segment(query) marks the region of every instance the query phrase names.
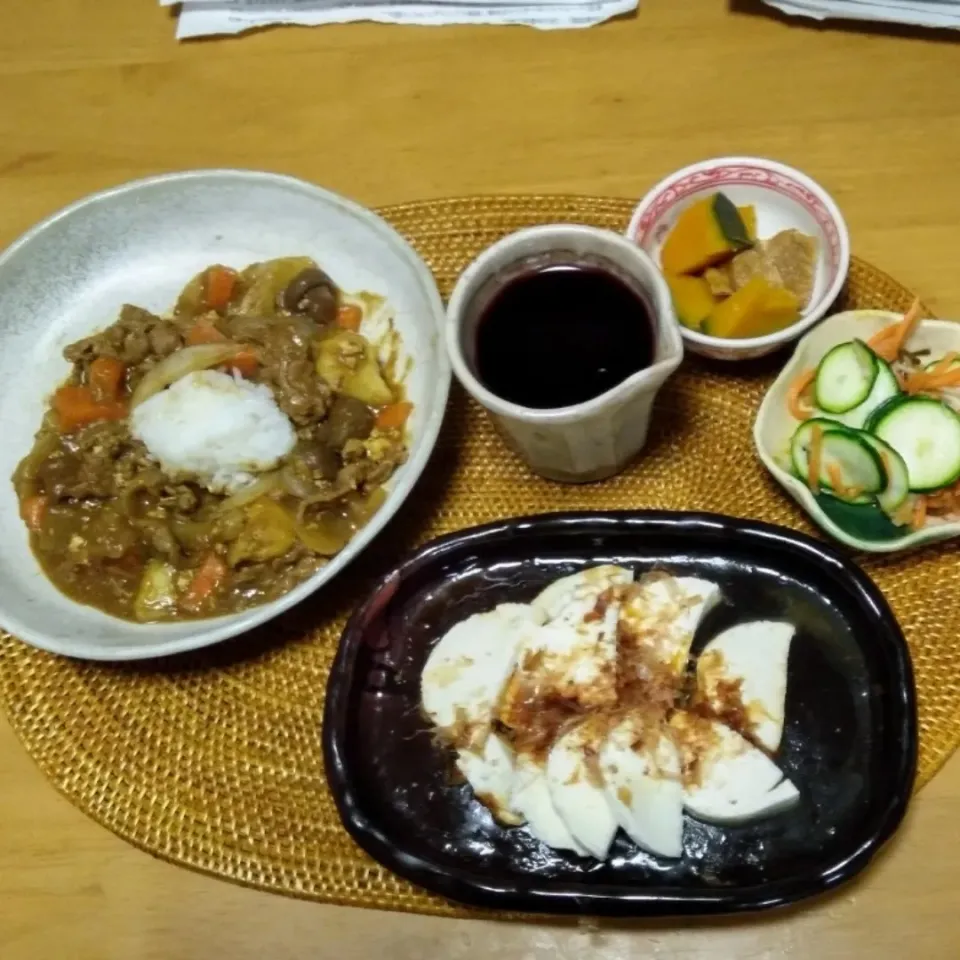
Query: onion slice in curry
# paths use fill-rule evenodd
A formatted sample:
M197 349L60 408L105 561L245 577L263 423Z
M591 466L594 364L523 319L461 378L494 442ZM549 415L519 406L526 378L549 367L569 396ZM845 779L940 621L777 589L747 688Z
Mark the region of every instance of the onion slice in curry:
M147 372L134 391L130 404L132 410L189 373L205 370L219 365L228 361L246 348L244 345L230 342L222 343L202 344L184 347L171 354Z
M256 500L281 489L280 470L274 470L261 476L256 480L225 499L216 509L217 513L225 513L242 508Z

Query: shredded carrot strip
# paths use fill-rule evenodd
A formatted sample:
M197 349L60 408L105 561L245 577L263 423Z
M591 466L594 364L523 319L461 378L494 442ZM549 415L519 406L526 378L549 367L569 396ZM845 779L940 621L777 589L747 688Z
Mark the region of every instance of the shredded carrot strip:
M939 374L947 372L958 357L957 352L949 352L928 371L933 374Z
M843 498L854 499L863 493L863 488L845 484L842 478L842 474L838 465L832 463L827 465L826 470L832 488L837 495Z
M916 371L905 378L903 385L905 391L909 393L930 392L937 392L944 389L960 386L960 369L948 370L938 373L936 368L928 371Z
M823 429L819 424L812 428L811 435L808 462L808 474L807 479L808 485L814 494L819 493L819 481L822 462L822 449Z
M867 345L874 349L878 348L891 339L898 326L900 321L882 328L873 335L867 341Z
M951 512L955 507L956 501L954 495L947 491L941 491L927 496L927 508L928 512L936 513L943 512Z
M921 529L926 524L927 504L926 497L918 494L913 506L910 525L915 530Z
M938 373L932 370L929 374L930 381L941 388L955 386L960 384L960 368L951 369Z
M826 465L826 471L832 487L835 492L842 495L846 489L842 479L842 475L840 469L837 464L831 463Z
M902 378L901 386L905 393L916 394L934 389L931 379L930 373L926 371L917 371Z
M791 385L788 391L787 398L788 410L796 420L808 420L813 414L813 407L804 405L803 401L805 393L813 381L815 374L815 369L809 369L800 374Z
M920 318L921 310L920 300L915 300L909 309L900 321L881 330L868 340L868 344L878 356L890 363L894 362L897 358L912 334Z
M913 506L908 499L895 511L891 518L897 525L901 526L910 524L913 510Z
M939 490L926 496L927 504L927 512L944 513L954 513L960 511L960 480L950 487Z

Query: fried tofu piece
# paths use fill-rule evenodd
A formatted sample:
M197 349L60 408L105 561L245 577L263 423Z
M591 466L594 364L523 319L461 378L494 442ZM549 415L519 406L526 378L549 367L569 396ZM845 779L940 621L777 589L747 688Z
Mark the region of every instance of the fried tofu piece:
M733 285L736 290L742 289L752 279L759 276L765 280L773 287L781 287L785 286L777 265L767 253L764 244L760 243L755 248L743 251L733 258L730 264L729 270Z
M812 294L816 272L817 242L815 238L807 235L796 229L787 229L762 243L764 256L775 265L781 278L781 285L796 295L802 307L807 305Z
M707 284L710 292L713 297L721 299L731 296L735 291L735 287L730 276L727 264L708 268L704 271L703 278Z

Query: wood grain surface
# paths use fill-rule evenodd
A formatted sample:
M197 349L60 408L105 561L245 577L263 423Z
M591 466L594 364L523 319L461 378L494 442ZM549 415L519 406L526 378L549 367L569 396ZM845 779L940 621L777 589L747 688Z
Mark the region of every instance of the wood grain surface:
M911 286L942 315L960 317L960 46L952 34L813 25L768 14L759 3L722 0L647 0L637 16L586 31L542 33L520 28L406 28L366 25L265 31L244 38L176 44L172 17L150 0L7 0L0 7L0 244L7 243L40 218L94 190L153 173L210 165L267 169L301 176L370 204L486 192L569 192L637 196L680 165L717 154L762 154L807 170L833 193L848 219L855 251ZM960 847L953 839L960 810L960 759L955 758L919 796L898 839L859 881L823 901L776 915L720 922L519 925L434 919L326 907L258 893L163 864L121 842L74 810L38 773L4 722L0 720L0 956L5 960L171 960L324 958L412 960L684 958L688 960L956 958L960 953Z

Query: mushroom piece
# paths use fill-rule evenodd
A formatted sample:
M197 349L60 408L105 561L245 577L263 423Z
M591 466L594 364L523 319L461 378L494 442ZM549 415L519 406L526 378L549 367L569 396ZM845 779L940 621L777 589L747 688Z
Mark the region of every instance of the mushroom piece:
M334 323L339 305L339 291L335 283L325 272L318 268L312 267L303 270L291 281L280 296L280 301L283 308L293 313L309 316L319 324L324 325Z

